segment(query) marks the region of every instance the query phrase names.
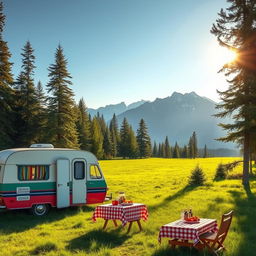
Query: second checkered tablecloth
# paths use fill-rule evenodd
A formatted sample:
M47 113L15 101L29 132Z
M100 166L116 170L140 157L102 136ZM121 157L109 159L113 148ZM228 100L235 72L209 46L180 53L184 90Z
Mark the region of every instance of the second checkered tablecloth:
M159 234L159 239L158 237L159 242L161 242L161 238L164 237L186 240L194 240L196 243L199 239L199 236L204 233L214 231L218 230L217 229L217 221L214 219L200 219L200 221L201 222L192 224L193 223L186 223L182 220L178 220L171 223L165 225L161 227Z
M112 204L109 204L97 206L92 217L93 221L96 221L97 218L102 218L106 220L121 220L123 227L128 222L139 220L141 219L145 221L148 217L148 211L146 205L137 203L134 203L134 204L126 206L118 205L113 206Z

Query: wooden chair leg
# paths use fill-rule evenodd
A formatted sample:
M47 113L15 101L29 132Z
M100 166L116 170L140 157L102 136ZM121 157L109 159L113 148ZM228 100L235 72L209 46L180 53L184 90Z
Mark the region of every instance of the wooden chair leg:
M216 256L218 256L218 255L215 251L213 247L213 245L209 245L211 244L206 241L202 240L202 241L204 245L208 250L209 252Z
M118 225L116 221L117 220L113 220L113 222L116 228L117 226L118 228Z
M142 231L142 227L140 221L141 220L137 220L138 226L139 226L139 230Z
M128 234L130 232L132 225L133 222L131 222L133 221L129 222L129 226L127 232Z
M108 219L106 219L104 223L103 230L105 230L107 226L108 222Z

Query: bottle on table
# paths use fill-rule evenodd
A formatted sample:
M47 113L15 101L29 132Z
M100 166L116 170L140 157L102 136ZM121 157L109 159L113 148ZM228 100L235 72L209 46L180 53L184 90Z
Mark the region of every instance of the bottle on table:
M124 202L125 202L126 198L125 197L125 193L123 192L119 192L119 195L118 200L120 204Z

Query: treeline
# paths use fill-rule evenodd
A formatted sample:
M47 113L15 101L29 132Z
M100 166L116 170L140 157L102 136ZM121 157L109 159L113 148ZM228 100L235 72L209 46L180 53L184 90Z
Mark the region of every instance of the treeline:
M188 144L183 146L184 147L180 147L177 142L175 143L174 147L171 147L167 136L166 137L164 142L157 145L156 141L154 143L152 151L152 155L153 157L172 158L194 158L201 157L205 158L210 156L209 155L208 150L206 144L203 149L199 149L197 143L197 137L195 132L193 132L193 133L189 140Z
M1 109L0 114L0 149L16 147L27 147L34 143L52 143L55 147L66 148L78 148L90 151L96 155L99 159L109 159L118 157L129 158L161 157L170 158L188 157L193 158L198 157L198 152L196 134L192 135L187 146L180 148L177 142L174 147L170 146L167 136L164 143L152 146L146 123L143 119L140 120L137 131L135 132L125 117L119 128L115 114L108 125L103 116L97 115L93 117L89 116L83 97L77 105L74 100L74 94L71 88L72 84L71 79L72 77L67 68L67 61L64 55L63 48L59 44L56 50L53 63L49 65L48 70L49 81L46 85L46 93L41 82L35 82L34 75L34 71L36 67L36 60L33 47L29 41L26 42L21 52L21 57L22 63L19 74L15 79L11 71L13 63L10 62L11 53L10 53L7 42L3 40L3 34L5 22L5 17L3 13L3 4L0 2L0 105Z

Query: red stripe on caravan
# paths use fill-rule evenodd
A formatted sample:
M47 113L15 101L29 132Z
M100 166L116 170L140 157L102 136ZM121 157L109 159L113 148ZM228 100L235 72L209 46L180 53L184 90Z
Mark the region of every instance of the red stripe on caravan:
M104 193L87 193L87 204L95 204L104 202L106 196L106 192L102 192Z
M42 196L31 196L30 199L31 200L17 201L16 197L3 197L4 203L7 209L18 209L27 208L31 208L33 204L47 203L54 207L55 205L56 207L56 195L46 195Z

